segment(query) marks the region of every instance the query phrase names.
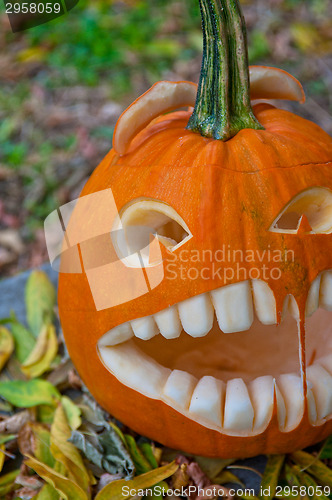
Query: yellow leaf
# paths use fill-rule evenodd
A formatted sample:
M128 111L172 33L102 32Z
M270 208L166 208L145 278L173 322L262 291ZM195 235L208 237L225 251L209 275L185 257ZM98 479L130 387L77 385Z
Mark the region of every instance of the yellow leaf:
M33 271L29 277L25 289L25 298L27 314L27 319L30 330L35 337L38 337L42 329L43 325L51 323L54 315L54 310L53 310L56 300L56 293L53 285L47 275L47 274L42 271Z
M295 23L291 28L291 32L295 43L300 50L306 53L315 52L320 42L320 38L319 33L316 27L311 24L307 23Z
M61 401L61 403L65 412L66 417L69 425L72 430L75 430L79 428L82 422L81 419L81 411L79 407L69 398L66 396L62 396Z
M5 452L4 454L5 448L5 444L1 444L3 445L0 445L0 471L1 473L4 464L5 458Z
M141 491L153 486L174 474L178 468L178 465L174 462L171 463L159 468L140 475L131 480L120 480L114 481L105 486L96 496L94 500L124 500L132 497L134 490L138 495Z
M44 325L38 337L35 347L22 365L21 369L26 376L30 378L38 377L50 368L51 363L56 355L58 350L58 343L54 325L48 324L50 325Z
M27 460L25 460L25 464L30 467L43 479L49 484L53 486L60 494L65 500L89 500L87 494L76 484L70 479L58 473L53 469L30 456L29 455Z
M290 458L297 464L301 467L302 471L306 470L309 473L317 479L321 483L328 486L332 487L332 472L330 468L325 465L322 461L310 454L306 452L302 451L296 451L290 455Z
M47 52L44 48L40 47L30 47L19 52L17 58L20 62L38 62L44 60Z
M88 492L88 496L90 499L90 477L86 469L81 456L77 448L67 440L71 437L71 430L67 420L63 406L60 404L56 410L53 423L51 427L51 451L54 458L66 467L69 478L81 487L84 491Z
M14 341L12 336L8 329L4 327L0 326L0 372L10 357L14 349Z

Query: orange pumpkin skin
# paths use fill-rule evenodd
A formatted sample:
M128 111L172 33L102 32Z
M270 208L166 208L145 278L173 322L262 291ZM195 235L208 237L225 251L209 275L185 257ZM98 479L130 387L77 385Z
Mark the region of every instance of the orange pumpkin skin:
M292 293L297 301L302 319L310 285L320 272L332 268L332 234L284 234L268 232L272 222L287 203L301 191L314 186L323 186L332 190L332 142L329 136L316 125L291 113L277 109L267 104L260 104L254 108L255 115L266 130L245 129L226 142L205 138L186 129L190 112L177 112L157 119L135 137L126 155L120 157L112 150L97 168L83 189L82 197L111 187L118 210L130 201L142 197L159 200L172 206L189 226L193 236L186 244L185 249L216 251L227 246L238 249L292 249L296 258L291 264L280 263L281 279L268 281L276 299L278 317L280 321L283 302L287 294ZM105 310L96 311L86 274L60 274L58 301L61 321L69 353L83 380L99 403L114 416L139 433L147 436L167 446L206 456L233 457L245 457L265 453L285 453L318 442L332 432L332 420L328 420L321 425L310 425L306 409L300 425L290 432L280 432L275 412L265 431L255 436L230 436L205 427L187 418L161 401L148 398L123 385L104 367L97 353L97 341L110 329L131 320L153 314L188 298L236 282L232 280L226 282L218 275L210 279L183 280L178 277L169 282L166 267L172 259L165 249L164 256L165 279L149 293L131 301ZM257 262L241 262L247 271L257 266ZM267 255L259 265L271 266ZM196 263L198 269L210 263ZM305 363L305 350L303 346L302 359Z

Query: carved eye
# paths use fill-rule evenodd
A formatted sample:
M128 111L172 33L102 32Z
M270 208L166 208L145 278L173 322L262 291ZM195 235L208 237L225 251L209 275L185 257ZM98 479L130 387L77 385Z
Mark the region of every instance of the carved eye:
M269 229L272 232L291 234L297 234L300 230L307 234L328 234L332 232L332 191L327 188L319 187L312 187L300 193L293 198L279 214Z
M159 245L152 245L155 238L170 250L173 251L177 249L191 238L192 234L184 221L172 207L165 203L158 201L149 199L139 198L125 206L121 211L112 229L111 235L114 247L119 258L124 261L127 266L132 267L146 267L160 263L161 259L161 254Z

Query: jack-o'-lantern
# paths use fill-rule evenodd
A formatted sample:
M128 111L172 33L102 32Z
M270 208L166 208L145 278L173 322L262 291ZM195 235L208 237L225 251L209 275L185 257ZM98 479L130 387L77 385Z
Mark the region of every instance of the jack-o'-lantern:
M60 317L70 355L88 388L105 409L136 431L170 447L207 456L240 457L290 451L320 441L332 431L332 140L315 124L265 102L252 105L252 100L278 98L303 100L302 86L281 69L250 67L250 94L245 26L237 0L200 0L204 35L203 63L199 86L189 82L160 82L132 104L120 117L114 134L113 147L88 181L67 225L67 244L80 252L68 259L82 270L60 272L59 293ZM173 111L189 105L188 111Z

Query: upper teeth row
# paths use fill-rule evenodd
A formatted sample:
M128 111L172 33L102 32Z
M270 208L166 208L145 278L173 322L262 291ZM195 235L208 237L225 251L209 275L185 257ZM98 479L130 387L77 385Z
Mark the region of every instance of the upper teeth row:
M192 337L203 337L212 329L215 312L220 329L225 333L245 331L249 329L254 319L254 311L261 323L267 325L276 324L277 320L275 299L272 291L266 282L259 280L251 280L230 285L195 296L163 310L153 315L133 320L110 330L101 340L101 345L115 345L126 341L135 336L143 340L149 340L159 333L168 339L177 338L181 333L182 329ZM318 276L312 284L308 296L305 315L310 316L320 307L332 311L332 271L326 271ZM298 311L295 301L287 295L284 306L284 313L289 312L297 319Z

